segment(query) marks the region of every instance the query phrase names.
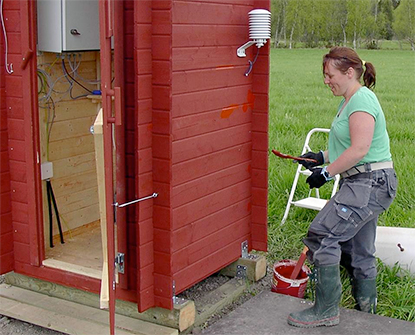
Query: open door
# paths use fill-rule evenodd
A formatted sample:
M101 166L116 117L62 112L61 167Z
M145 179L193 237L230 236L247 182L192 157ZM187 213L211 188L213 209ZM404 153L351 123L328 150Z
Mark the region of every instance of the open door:
M107 249L108 271L103 271L103 275L108 275L107 279L103 277L103 283L108 280L108 302L110 325L110 333L114 335L115 327L115 303L117 282L122 286L126 286L126 276L122 276L122 270L116 271L115 266L116 260L121 266L125 265L126 236L125 209L118 207L119 204L125 203L125 161L123 109L124 104L122 95L124 79L123 74L123 1L107 0L100 0L99 4L100 26L101 74L102 114L103 153L104 161L105 199L106 232L107 242L103 249Z

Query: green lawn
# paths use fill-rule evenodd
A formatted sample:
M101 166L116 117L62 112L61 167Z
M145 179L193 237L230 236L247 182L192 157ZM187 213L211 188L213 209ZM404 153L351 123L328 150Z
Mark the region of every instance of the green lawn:
M341 98L333 96L331 92L323 83L321 60L327 49L271 49L270 105L270 117L269 146L282 152L296 155L300 154L306 135L310 129L317 127L329 128ZM373 63L377 71L377 84L375 90L386 116L391 143L392 154L399 180L398 195L390 209L379 218L379 225L415 228L415 52L404 50L358 50L359 55L367 62ZM285 224L280 226L297 165L289 161L277 158L271 154L269 161L269 261L275 261L285 258L297 258L302 249L301 239L305 236L308 226L317 212L309 210L293 207ZM410 300L409 312L387 312L402 303L406 309L409 301L399 301L400 297L398 293L395 301L384 293L381 287L379 295L383 299L379 304L379 314L415 321L414 311L415 293ZM326 138L319 135L312 144L312 148L317 150L326 148ZM298 189L305 197L308 193L308 188L303 178L299 183ZM320 191L324 195L331 191L330 185L324 185ZM409 280L409 288L411 292L415 291L415 280ZM349 306L347 299L342 304Z

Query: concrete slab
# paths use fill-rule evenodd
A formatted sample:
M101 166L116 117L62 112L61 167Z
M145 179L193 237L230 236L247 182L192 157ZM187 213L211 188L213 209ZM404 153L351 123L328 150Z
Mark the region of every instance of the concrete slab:
M286 320L289 313L309 307L313 303L301 299L285 295L277 294L270 291L264 291L252 298L232 312L206 329L202 330L202 334L211 335L269 335L282 334L286 335L305 334L309 335L320 334L327 334L346 335L355 334L364 335L368 334L373 335L388 335L392 334L407 335L415 335L415 323L403 321L391 318L368 314L354 310L345 309L341 309L340 325L332 327L321 327L306 329L289 326Z

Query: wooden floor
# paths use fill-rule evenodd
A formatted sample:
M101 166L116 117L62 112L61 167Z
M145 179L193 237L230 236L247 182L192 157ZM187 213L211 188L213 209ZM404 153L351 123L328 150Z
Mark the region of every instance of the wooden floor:
M45 251L46 256L43 265L51 267L58 268L94 277L101 278L102 266L102 249L100 223L97 221L71 231L70 233L66 232L64 235L64 244L60 243L59 235L54 237L54 247L50 248L48 244Z

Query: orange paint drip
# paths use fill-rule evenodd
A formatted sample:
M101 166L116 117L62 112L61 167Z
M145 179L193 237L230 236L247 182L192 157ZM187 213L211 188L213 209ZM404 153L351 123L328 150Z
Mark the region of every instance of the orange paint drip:
M223 65L222 66L218 66L217 65L216 70L233 69L234 67L234 65Z
M242 107L243 111L243 112L247 112L247 111L250 106L251 110L253 107L253 103L244 103Z
M247 112L249 107L250 108L253 109L254 105L255 96L252 92L251 90L248 90L247 98L247 102L243 104L243 112Z
M238 105L231 105L227 107L222 110L221 114L221 118L229 118L232 113L240 106Z
M222 110L221 114L221 118L229 118L234 111L241 106L242 106L242 108L243 112L247 112L249 108L253 109L254 105L255 96L252 92L251 90L248 90L247 98L247 102L243 103L242 105L234 104L227 107Z

